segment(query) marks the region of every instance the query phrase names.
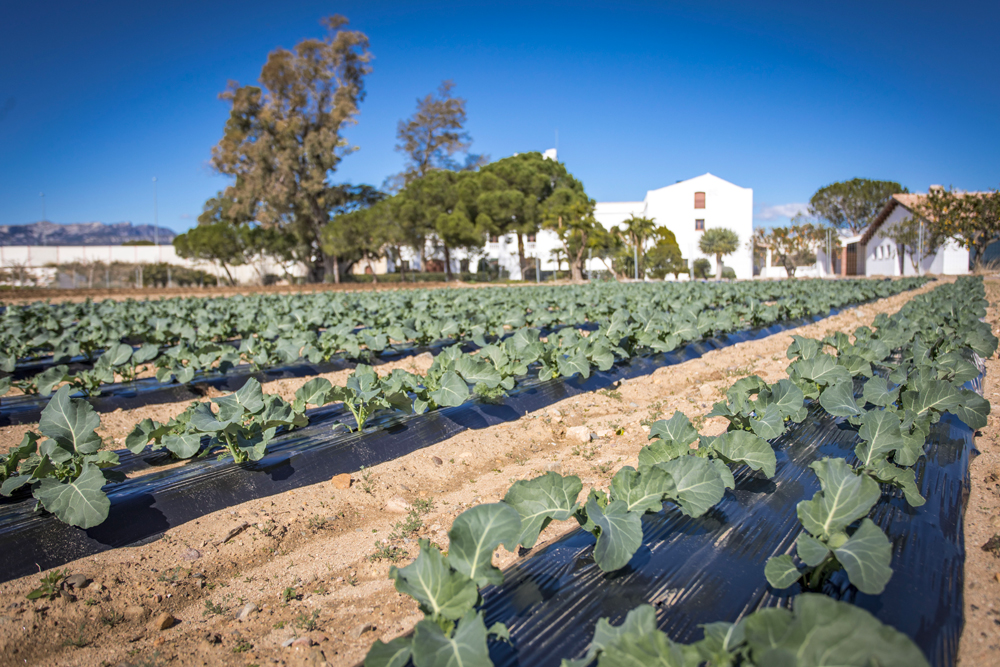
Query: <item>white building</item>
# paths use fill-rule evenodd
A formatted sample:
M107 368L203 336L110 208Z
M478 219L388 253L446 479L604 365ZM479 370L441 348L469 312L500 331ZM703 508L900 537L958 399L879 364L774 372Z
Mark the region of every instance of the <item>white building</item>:
M903 252L886 233L896 224L910 219L914 214L913 209L925 195L921 194L897 194L892 197L869 227L859 236L854 254L860 258L861 265L855 268L858 275L904 276L927 274L962 275L969 273L969 251L953 239L949 239L932 255L925 257L919 264L919 270L915 269L910 253ZM851 270L850 261L851 255L847 254L847 268Z
M683 257L690 263L699 258L707 258L711 262L713 275L716 269L714 256L705 256L698 248L700 237L706 229L727 228L737 233L740 243L735 253L723 257L723 266L732 268L740 280L753 278L752 250L749 244L753 231L753 190L736 185L709 173L699 176L648 192L643 201L623 202L603 202L596 205L595 217L607 230L620 225L631 216L651 218L674 233Z
M739 235L740 242L736 252L723 258L724 266L732 268L740 279L752 278L753 273L751 249L749 243L752 235L753 191L731 183L711 174L706 174L648 192L642 201L600 202L596 204L595 219L609 230L619 226L633 216L651 218L674 233L683 257L690 263L705 256L711 263L711 273L715 272L715 257L702 254L697 247L700 237L705 230L719 227L731 229ZM473 270L480 256L495 261L514 279L521 279L516 235L491 236L479 256L467 257L461 250L453 253L453 270L458 271L464 259ZM557 270L557 253L564 249L555 231L543 230L537 234L525 236L525 251L529 267L539 265L543 273ZM587 271L606 271L606 265L595 257L586 262ZM555 152L551 149L544 154L551 159L555 159ZM561 265L562 270L569 270L564 258ZM526 272L529 280L534 277L533 272ZM440 258L440 252L433 257Z

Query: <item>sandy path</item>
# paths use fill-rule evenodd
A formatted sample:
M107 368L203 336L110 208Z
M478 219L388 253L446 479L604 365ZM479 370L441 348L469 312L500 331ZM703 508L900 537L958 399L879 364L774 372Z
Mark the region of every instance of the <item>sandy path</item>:
M173 529L152 544L113 551L70 563L63 570L96 580L71 598L28 602L24 595L38 584L38 575L0 584L0 664L97 665L137 664L232 665L355 665L376 638L389 639L409 630L421 617L414 602L396 593L387 575L392 556L403 566L416 551L416 537L425 537L447 548L447 530L455 516L469 506L499 500L512 482L550 470L579 475L586 486L605 486L620 465L633 464L647 437L644 424L680 409L711 434L724 431L724 420L702 418L736 378L755 372L771 383L783 377L791 334L818 337L870 323L878 312L893 313L915 294L931 286L849 310L826 320L761 340L739 344L606 390L571 398L514 422L464 433L401 458L354 474L350 489L323 483L229 508ZM582 424L602 436L585 445L566 438L567 428ZM553 524L542 535L540 544L576 527L575 520ZM181 621L174 627L160 631L150 623L165 611ZM500 549L495 563L502 568L519 557ZM221 540L244 523L245 527L226 543ZM419 510L408 523L407 505ZM245 607L249 613L243 621L234 618ZM297 646L281 646L293 637L300 639Z
M1000 547L989 550L982 549L992 538L1000 542L1000 362L996 356L986 361L984 397L991 402L992 407L987 426L977 433L976 446L980 453L970 465L971 489L964 525L966 554L964 611L965 625L960 645L958 664L972 666L1000 664ZM986 318L996 335L1000 335L1000 279L994 278L985 281L987 299L990 304Z

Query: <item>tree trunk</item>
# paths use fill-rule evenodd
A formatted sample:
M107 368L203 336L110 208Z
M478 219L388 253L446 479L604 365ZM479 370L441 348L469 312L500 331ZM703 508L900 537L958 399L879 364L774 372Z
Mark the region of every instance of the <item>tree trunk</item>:
M339 260L336 254L332 254L332 271L334 278L334 284L340 284L340 273Z
M422 274L427 272L426 247L426 240L421 238L420 250L421 270Z
M378 284L377 275L373 265L372 260L370 253L365 252L365 254L368 265L372 272L373 284Z
M905 249L903 245L897 243L897 251L899 255L899 260L900 276L905 275Z
M571 280L575 283L581 283L585 280L583 278L584 268L584 260L586 248L586 242L584 240L575 256L570 259ZM569 257L568 248L567 246L567 254Z
M446 282L450 282L452 277L451 266L450 249L447 243L443 243L444 254L445 274L445 278Z
M226 263L221 261L220 263L226 274L230 284L230 286L235 286L235 281Z
M526 260L524 240L521 232L517 230L516 235L518 247L519 264L520 270L520 279L525 281L525 274Z
M716 280L721 282L722 276L722 255L717 253L716 257L717 261L716 274Z

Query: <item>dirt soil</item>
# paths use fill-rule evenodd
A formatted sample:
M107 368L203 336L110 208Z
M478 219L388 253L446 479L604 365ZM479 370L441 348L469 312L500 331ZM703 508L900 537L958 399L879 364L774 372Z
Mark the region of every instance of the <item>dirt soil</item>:
M1000 665L1000 409L1000 360L995 356L986 360L986 371L983 388L984 397L993 404L987 427L977 432L976 447L980 453L970 464L971 490L966 511L964 529L966 554L965 569L964 606L965 626L959 648L958 664L965 666ZM986 294L989 305L986 319L991 326L995 335L1000 336L1000 278L985 279Z
M511 483L552 470L581 476L585 487L605 487L621 465L636 465L639 450L648 440L648 423L681 409L707 434L722 433L726 423L720 418L705 420L704 416L737 378L753 373L772 383L784 377L791 334L820 338L835 331L852 332L882 312L893 313L914 295L934 285L849 310L815 324L720 350L609 389L568 399L513 422L464 433L398 459L353 474L349 487L334 480L218 511L171 530L152 543L120 549L71 562L60 570L90 581L84 588L64 587L60 597L30 601L25 598L47 572L0 584L0 665L357 665L377 637L386 641L410 630L422 616L414 602L396 592L388 575L390 565L404 566L417 552L416 540L422 536L447 549L447 531L456 515L472 505L499 501ZM551 524L539 539L541 545L576 527L575 520ZM136 421L131 413L105 427L110 437L118 437ZM501 548L493 561L503 568L520 557ZM597 439L575 440L567 431L581 425Z

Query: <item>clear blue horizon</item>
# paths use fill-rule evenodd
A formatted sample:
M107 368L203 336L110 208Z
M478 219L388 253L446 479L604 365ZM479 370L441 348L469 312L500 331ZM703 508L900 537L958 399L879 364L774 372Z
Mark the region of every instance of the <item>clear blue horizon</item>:
M587 4L495 4L391 2L182 3L163 5L118 2L22 4L7 8L0 46L0 226L41 220L43 191L46 218L55 222L153 222L153 176L157 181L158 223L179 232L193 226L205 200L228 183L208 166L212 146L220 139L229 108L217 97L231 79L254 84L270 50L324 34L318 19L339 12L370 37L374 62L358 121L345 135L360 150L343 161L335 180L376 185L403 168L403 156L394 151L396 122L412 114L417 100L450 78L467 104L473 151L499 158L558 144L559 156L597 201L639 200L647 191L708 172L754 190L756 225L782 224L822 185L855 177L895 180L917 192L934 183L979 190L1000 185L998 109L1000 44L993 35L1000 18L998 3L963 2L945 11L930 2L848 2L839 4L702 2Z

